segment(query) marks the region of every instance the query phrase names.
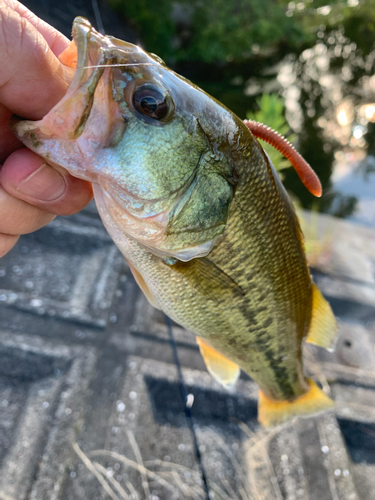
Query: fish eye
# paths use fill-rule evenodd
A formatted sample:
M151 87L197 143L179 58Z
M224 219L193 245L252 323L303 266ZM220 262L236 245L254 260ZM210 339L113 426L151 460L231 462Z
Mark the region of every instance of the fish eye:
M161 120L166 117L169 111L169 105L167 97L162 89L161 89L155 85L149 84L144 84L137 88L133 96L133 105L139 112L146 116L157 120Z

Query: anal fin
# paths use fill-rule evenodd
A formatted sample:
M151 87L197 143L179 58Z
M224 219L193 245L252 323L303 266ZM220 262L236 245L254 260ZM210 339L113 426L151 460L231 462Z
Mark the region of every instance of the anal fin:
M199 346L201 354L205 362L208 371L217 381L225 387L228 388L232 387L236 382L240 374L240 367L235 363L224 356L215 349L207 344L201 337L195 337Z
M261 390L259 391L258 414L258 422L265 427L270 427L279 425L296 416L306 416L333 408L335 403L309 378L309 388L306 393L293 400L287 400L283 401L273 400L267 397Z
M143 277L135 267L126 259L130 269L138 285L139 286L151 305L158 309L160 309L160 307L157 301L149 289Z
M305 341L331 350L337 334L337 323L329 304L323 296L317 286L313 283L312 285L313 289L312 316L308 335Z

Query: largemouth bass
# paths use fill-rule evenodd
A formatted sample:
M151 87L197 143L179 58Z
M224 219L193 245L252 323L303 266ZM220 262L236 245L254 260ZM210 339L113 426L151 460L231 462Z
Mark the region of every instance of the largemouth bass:
M46 159L49 164L65 168L73 175L92 182L98 210L109 233L127 260L138 283L151 303L198 336L198 343L209 371L225 386L233 386L243 368L260 386L258 419L265 426L279 424L294 415L308 414L331 407L333 402L303 373L302 344L304 340L329 348L336 333L335 319L328 304L312 282L305 257L302 233L292 204L265 152L243 122L226 108L193 84L167 68L161 59L129 43L97 33L85 18L77 18L73 25L73 43L61 56L62 63L76 68L74 78L64 98L40 122L20 121L14 127L17 136L30 148Z

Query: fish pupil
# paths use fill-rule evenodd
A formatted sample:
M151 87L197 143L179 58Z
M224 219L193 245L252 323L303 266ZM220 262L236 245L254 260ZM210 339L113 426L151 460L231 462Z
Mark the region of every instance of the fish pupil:
M155 112L157 110L158 106L157 100L150 96L146 97L145 97L141 100L140 105L143 110L147 114L151 114Z
M153 85L145 84L138 88L135 92L133 98L133 102L134 106L140 113L156 120L160 120L166 116L168 112L168 108L166 100L164 94L160 89Z

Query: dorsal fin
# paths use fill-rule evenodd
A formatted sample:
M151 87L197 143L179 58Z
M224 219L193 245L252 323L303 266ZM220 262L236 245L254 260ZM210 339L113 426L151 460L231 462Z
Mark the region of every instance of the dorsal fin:
M322 187L319 179L311 167L289 142L288 140L272 129L261 123L250 120L245 120L244 123L254 136L270 144L281 153L289 160L296 171L300 179L307 189L314 195L318 197L322 196Z

